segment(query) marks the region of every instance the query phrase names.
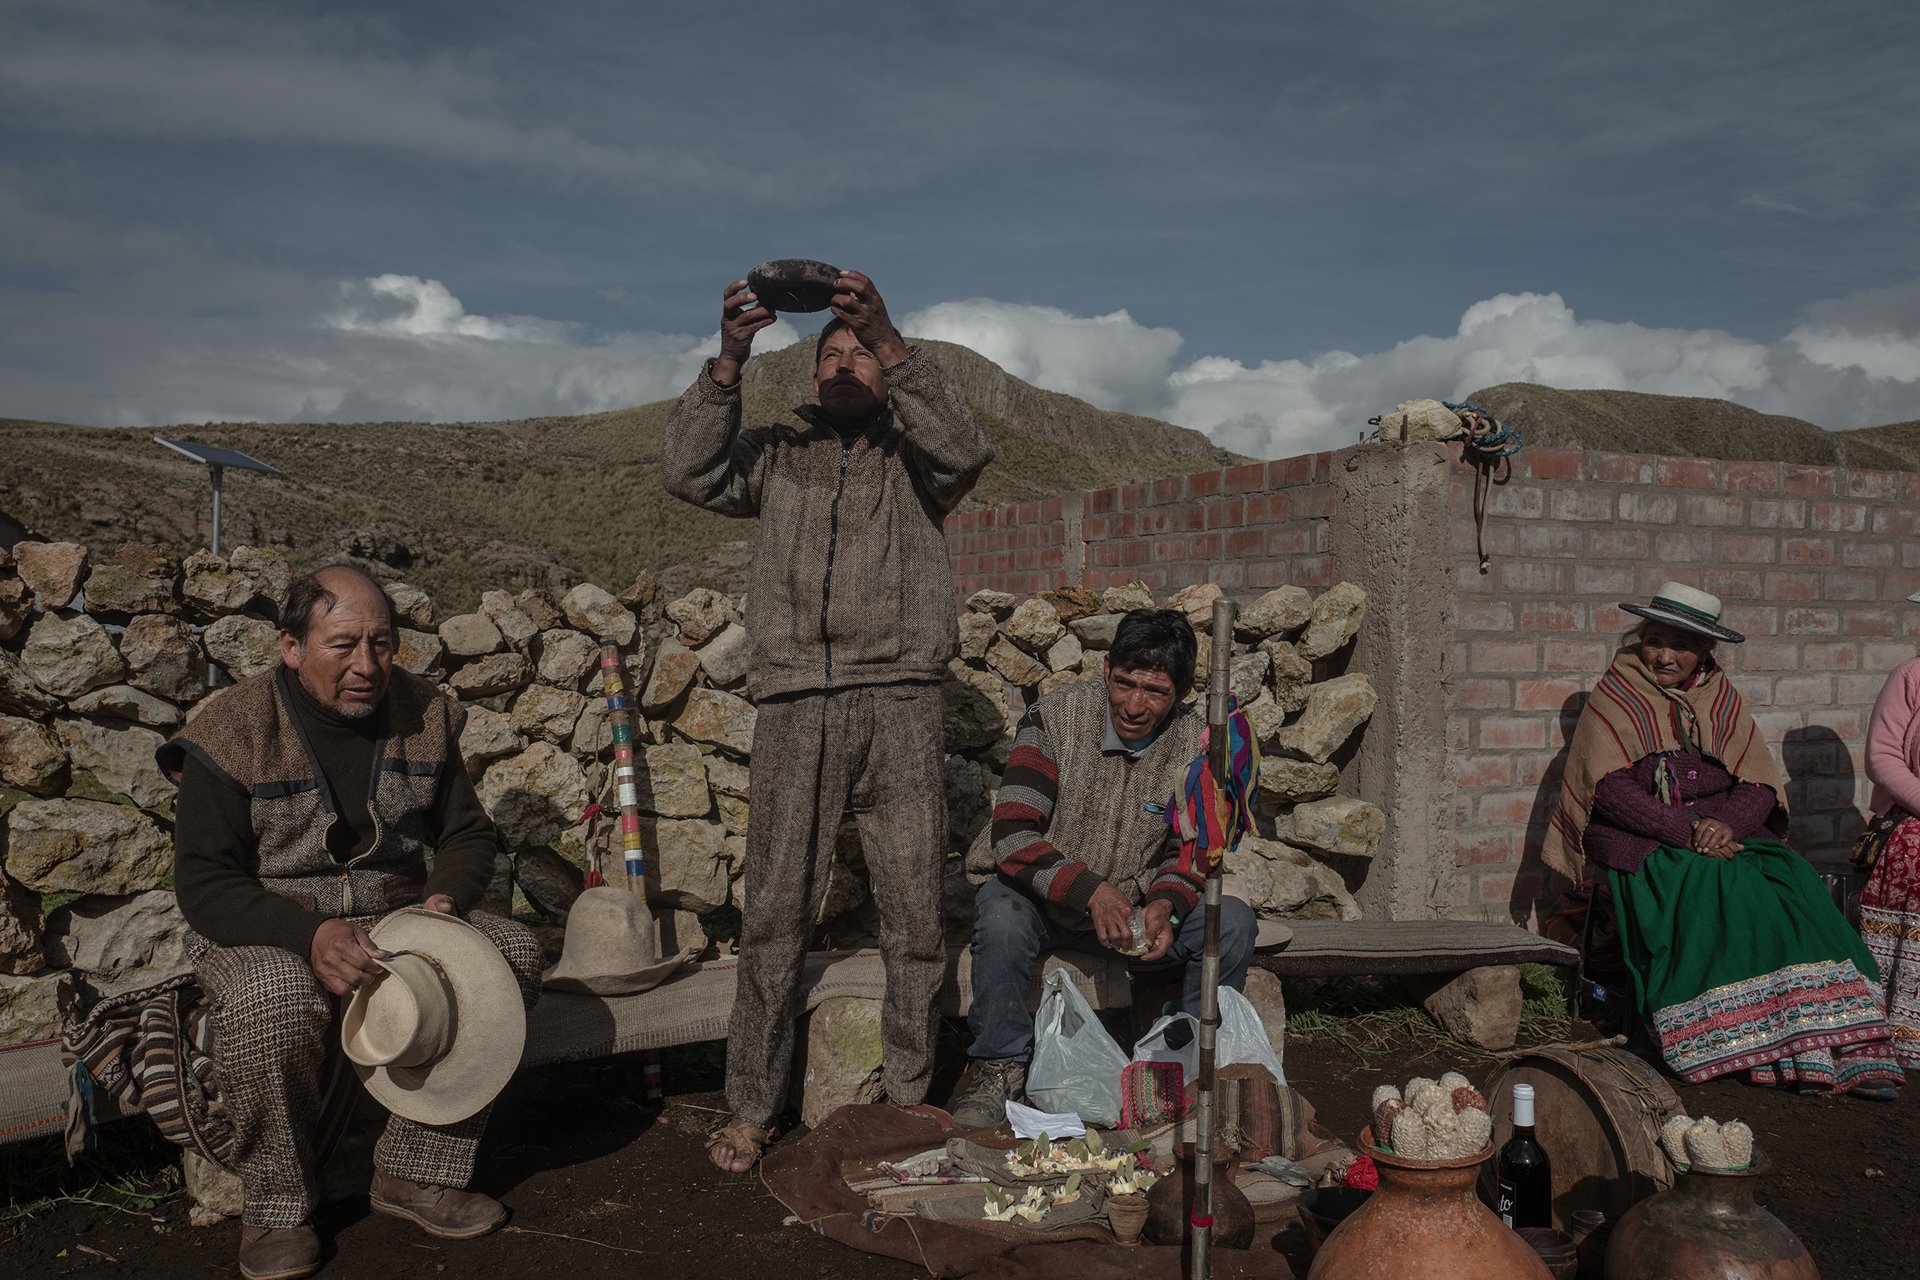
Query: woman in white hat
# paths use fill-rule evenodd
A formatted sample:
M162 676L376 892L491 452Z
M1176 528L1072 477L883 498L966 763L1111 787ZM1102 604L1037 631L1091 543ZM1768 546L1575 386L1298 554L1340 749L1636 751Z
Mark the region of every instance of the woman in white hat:
M1639 1014L1650 1023L1666 1066L1691 1084L1742 1071L1755 1083L1798 1085L1804 1092L1886 1094L1901 1081L1880 992L1878 968L1809 864L1777 838L1786 831L1787 803L1778 767L1739 694L1715 659L1715 645L1745 640L1722 623L1719 599L1682 583L1667 583L1650 603L1621 606L1642 619L1590 694L1571 742L1562 793L1542 858L1575 878L1585 857L1605 869L1596 888L1610 893Z
M1873 785L1873 820L1854 850L1854 866L1870 875L1860 899L1860 929L1867 947L1880 965L1896 1050L1903 1067L1920 1070L1920 815L1920 721L1920 656L1903 662L1890 674L1874 707L1867 736L1866 772ZM1920 604L1920 593L1907 599Z

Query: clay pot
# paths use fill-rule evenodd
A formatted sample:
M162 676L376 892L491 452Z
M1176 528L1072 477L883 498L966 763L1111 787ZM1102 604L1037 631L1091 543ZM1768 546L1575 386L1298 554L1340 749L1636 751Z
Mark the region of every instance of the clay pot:
M1493 1152L1492 1143L1471 1157L1442 1161L1404 1159L1377 1148L1370 1125L1359 1135L1359 1151L1373 1159L1379 1174L1379 1187L1360 1208L1330 1234L1314 1258L1307 1280L1551 1280L1548 1270L1532 1249L1478 1200L1474 1187L1481 1167Z
M1650 1197L1628 1211L1614 1227L1607 1249L1605 1276L1612 1280L1818 1280L1818 1272L1806 1248L1788 1228L1754 1200L1757 1179L1768 1168L1757 1152L1748 1170L1725 1171L1697 1169L1681 1174L1673 1189Z
M1148 1201L1145 1195L1137 1193L1106 1197L1104 1204L1109 1226L1118 1244L1129 1246L1137 1245L1148 1214Z
M1195 1144L1187 1143L1177 1148L1174 1170L1154 1184L1147 1194L1148 1214L1143 1234L1148 1243L1165 1245L1181 1245L1187 1240L1192 1209L1192 1166ZM1214 1248L1247 1249L1252 1245L1255 1228L1252 1207L1232 1179L1232 1153L1225 1148L1215 1148L1211 1178L1213 1222L1211 1240Z

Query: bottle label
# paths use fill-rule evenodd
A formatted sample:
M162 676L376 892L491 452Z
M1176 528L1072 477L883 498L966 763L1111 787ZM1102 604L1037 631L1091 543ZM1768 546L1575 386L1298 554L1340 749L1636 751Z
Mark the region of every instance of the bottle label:
M1510 1228L1515 1227L1514 1214L1516 1199L1516 1190L1513 1183L1502 1180L1498 1184L1497 1206L1496 1211L1502 1222Z

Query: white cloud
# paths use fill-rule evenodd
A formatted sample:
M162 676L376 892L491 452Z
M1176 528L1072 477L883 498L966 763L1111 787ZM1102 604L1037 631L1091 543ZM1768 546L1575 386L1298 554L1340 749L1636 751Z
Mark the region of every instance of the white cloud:
M532 317L488 317L471 315L443 283L407 275L387 274L342 285L343 306L327 319L334 328L352 332L416 338L473 338L549 345L566 341L566 326Z
M340 283L232 259L197 237L148 228L124 228L52 216L9 194L0 181L0 264L21 263L59 274L63 287L40 290L0 283L0 414L109 425L235 420L428 421L486 420L607 410L678 395L717 346L717 333L593 332L575 324L536 317L472 315L445 283L398 273ZM759 337L763 350L795 341L799 334L784 320Z
M1812 362L1841 369L1856 369L1876 382L1911 383L1920 379L1920 280L1891 288L1864 291L1845 298L1819 303L1809 308L1806 321L1787 336Z
M1201 356L1173 368L1178 333L1139 325L1125 311L1094 318L982 300L944 304L908 318L937 317L939 327L915 330L971 344L1028 380L1111 407L1159 416L1206 432L1228 448L1273 458L1350 443L1366 429L1366 419L1409 397L1460 399L1479 388L1512 380L1576 389L1621 389L1672 395L1723 398L1840 429L1920 416L1920 287L1919 283L1810 306L1806 323L1772 345L1714 330L1690 330L1579 318L1559 294L1500 294L1468 306L1452 335L1411 337L1382 352L1339 351L1247 364L1220 356Z
M0 414L116 425L217 420L486 420L609 410L678 394L717 345L717 333L598 332L561 319L470 313L449 283L399 272L350 281L326 280L236 259L190 234L54 216L0 182L0 261L60 278L58 289L0 284ZM1729 334L1580 318L1557 293L1500 294L1468 306L1451 334L1415 336L1375 353L1332 352L1247 363L1206 353L1179 363L1181 334L1119 312L1085 317L1056 308L980 299L945 302L902 317L909 334L963 342L1035 385L1204 430L1228 448L1271 458L1352 442L1369 417L1417 395L1454 399L1503 380L1723 398L1837 428L1920 418L1920 282L1812 304L1798 328L1771 344ZM800 333L784 320L759 337L762 351L796 341Z
M1140 326L1125 309L1096 317L1078 317L1057 308L975 299L937 304L905 316L901 323L911 335L966 345L1022 380L1087 400L1101 407L1152 413L1164 405L1171 362L1183 339L1175 330Z

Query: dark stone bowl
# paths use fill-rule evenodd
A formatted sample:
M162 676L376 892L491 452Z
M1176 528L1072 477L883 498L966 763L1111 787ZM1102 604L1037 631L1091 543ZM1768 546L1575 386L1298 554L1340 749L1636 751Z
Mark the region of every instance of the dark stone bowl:
M797 259L781 259L765 262L751 269L747 275L748 284L760 302L777 312L817 312L828 308L835 292L834 283L840 273L838 268L815 260Z

